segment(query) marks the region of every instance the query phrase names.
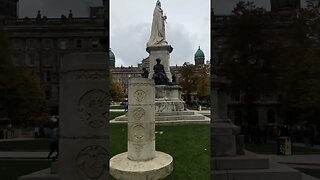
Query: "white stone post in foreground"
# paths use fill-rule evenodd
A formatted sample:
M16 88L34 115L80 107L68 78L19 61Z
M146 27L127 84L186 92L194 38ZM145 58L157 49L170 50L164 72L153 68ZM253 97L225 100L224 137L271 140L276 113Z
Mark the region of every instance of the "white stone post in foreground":
M129 102L128 115L128 151L115 156L110 159L110 174L115 178L121 180L143 180L152 179L154 180L163 178L169 175L173 169L173 158L168 154L161 152L155 150L155 85L153 80L145 78L133 78L129 80L129 93L128 98Z

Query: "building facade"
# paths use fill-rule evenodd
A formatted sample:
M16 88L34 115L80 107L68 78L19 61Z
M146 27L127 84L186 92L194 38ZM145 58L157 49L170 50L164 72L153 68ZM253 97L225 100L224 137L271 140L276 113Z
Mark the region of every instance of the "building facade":
M113 81L118 83L122 85L125 94L127 95L128 91L128 82L130 78L135 77L140 77L142 72L142 68L146 68L148 71L150 68L149 61L149 57L143 59L137 66L123 67L116 67L115 64L116 60L116 56L112 51L110 48L109 53L109 59L110 69L113 79ZM194 59L194 63L197 67L210 66L210 64L205 64L205 56L203 52L200 48L200 45L199 47L195 54ZM174 66L170 66L170 70L171 74L175 74L176 78L176 83L179 84L179 78L181 77L180 72L180 70L184 65L191 64L186 62L182 65L178 66L178 65ZM196 101L196 95L193 95L192 101Z
M41 82L45 87L45 93L49 102L49 104L51 115L58 115L59 95L59 85L60 65L64 55L69 53L84 52L105 52L105 48L100 43L101 39L106 38L106 29L104 26L104 20L100 9L103 7L91 8L95 12L91 12L91 16L87 18L74 18L71 9L68 16L61 15L61 18L49 18L42 16L39 10L35 18L16 18L17 14L14 15L11 11L4 14L3 28L12 42L13 48L12 62L18 66L27 66L31 68L33 72L39 75ZM16 9L17 1L7 0L11 9Z
M237 125L245 127L249 126L249 123L253 123L261 127L272 126L276 126L283 123L283 121L279 115L278 108L280 104L278 94L272 94L266 95L253 103L255 108L253 115L254 122L249 122L245 119L244 102L243 100L245 95L240 92L236 95L229 96L228 110L228 114L231 120ZM267 39L264 45L264 49L270 47L276 44L280 44L283 46L299 46L299 41L293 41L291 37L295 35L291 30L292 28L294 19L298 17L298 13L300 9L300 0L289 0L285 1L275 0L270 0L272 10L265 15L271 17L273 25L271 29L264 29L265 33L272 33L273 38ZM213 22L211 32L213 40L212 42L213 54L213 60L216 67L214 71L219 70L219 66L228 61L232 61L235 56L234 54L230 54L230 48L227 41L226 35L227 27L232 15L216 15L212 11L212 20ZM288 41L288 39L292 40Z

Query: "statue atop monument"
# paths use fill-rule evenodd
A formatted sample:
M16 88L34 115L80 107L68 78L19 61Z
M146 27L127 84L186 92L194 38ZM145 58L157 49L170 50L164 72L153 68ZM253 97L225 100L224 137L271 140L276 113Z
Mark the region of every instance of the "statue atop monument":
M165 37L165 22L167 18L167 16L165 15L163 15L163 11L161 8L161 2L158 0L157 1L154 11L153 16L153 18L151 32L150 38L147 44L147 47L161 45L166 45L168 44Z

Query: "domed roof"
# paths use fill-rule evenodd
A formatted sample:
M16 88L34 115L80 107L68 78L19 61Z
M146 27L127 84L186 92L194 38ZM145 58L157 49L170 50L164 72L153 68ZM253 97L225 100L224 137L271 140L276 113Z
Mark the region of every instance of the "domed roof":
M109 50L109 61L115 62L115 56L113 52L111 51L111 47Z
M203 52L200 48L200 45L199 48L195 54L195 60L204 60L205 58L205 56Z

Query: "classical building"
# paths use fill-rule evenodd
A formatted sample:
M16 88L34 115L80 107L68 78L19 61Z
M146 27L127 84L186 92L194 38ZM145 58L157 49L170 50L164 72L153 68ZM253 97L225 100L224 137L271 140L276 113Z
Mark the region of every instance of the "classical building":
M300 8L300 0L288 0L284 1L276 0L271 0L271 11L266 14L271 17L273 24L273 29L266 29L265 31L273 34L274 38L269 39L265 42L264 47L267 48L275 44L280 44L283 46L298 46L300 42L288 38L296 35L291 31L293 24L293 20L298 17L298 13ZM220 65L227 61L233 60L234 55L230 55L230 51L226 39L226 35L227 25L232 15L215 15L213 12L212 17L213 23L211 32L213 40L212 42L213 52L213 59L218 70ZM273 126L281 124L282 120L279 116L278 109L279 103L278 94L269 94L254 102L255 108L253 115L255 120L254 124L261 126ZM244 95L240 91L238 95L234 95L229 98L228 111L229 118L233 120L236 125L248 126L248 122L244 118L244 106L243 99Z
M40 10L34 18L17 18L17 0L0 0L0 17L3 17L3 28L9 37L13 45L14 51L12 58L12 62L18 66L29 66L33 71L39 75L41 82L45 87L45 93L49 102L51 111L51 115L58 115L59 93L59 80L60 64L64 54L75 52L104 52L105 48L100 44L100 40L106 37L106 30L104 26L103 11L103 7L92 7L89 18L74 18L70 9L68 16L62 15L61 18L48 18L42 15Z
M112 73L113 81L121 84L124 90L124 93L127 94L128 86L128 80L132 77L140 77L142 72L142 68L147 68L145 69L149 70L149 57L145 58L136 66L122 67L124 66L118 67L115 66L116 57L110 48L109 53L109 65L111 73ZM208 60L206 64L205 63L205 56L203 52L200 48L200 45L194 56L194 62L196 66L208 66L210 65ZM174 66L170 66L170 70L171 74L175 74L176 75L177 83L179 83L180 74L180 70L183 66L184 65L191 64L186 62L183 65L179 66L178 65Z

